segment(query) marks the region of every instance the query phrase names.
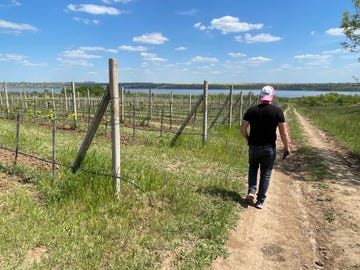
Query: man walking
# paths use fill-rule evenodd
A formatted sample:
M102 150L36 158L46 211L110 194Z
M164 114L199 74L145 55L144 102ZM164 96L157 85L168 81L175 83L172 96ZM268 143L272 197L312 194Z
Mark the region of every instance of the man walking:
M253 203L257 189L257 178L259 167L260 169L260 174L259 187L255 207L261 209L264 207L264 202L266 198L266 193L269 186L271 174L276 156L276 129L279 128L281 139L284 146L284 158L291 153L289 145L290 141L288 133L288 130L283 111L272 104L275 94L274 88L271 86L264 86L260 92L260 104L259 104L248 109L241 124L240 130L243 136L247 140L249 147L249 158L248 181L248 194L246 198L248 202ZM250 133L248 133L248 127L250 124Z

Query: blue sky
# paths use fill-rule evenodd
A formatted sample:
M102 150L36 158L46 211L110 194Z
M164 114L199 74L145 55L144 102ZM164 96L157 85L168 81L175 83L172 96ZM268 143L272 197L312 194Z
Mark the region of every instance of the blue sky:
M85 81L108 82L108 58L118 59L119 82L202 83L204 79L211 83L245 83L260 82L295 83L353 82L353 76L360 75L360 64L357 60L359 54L343 51L340 43L345 40L340 27L343 11L355 12L351 0L186 0L30 0L0 0L0 80L11 82L54 82Z

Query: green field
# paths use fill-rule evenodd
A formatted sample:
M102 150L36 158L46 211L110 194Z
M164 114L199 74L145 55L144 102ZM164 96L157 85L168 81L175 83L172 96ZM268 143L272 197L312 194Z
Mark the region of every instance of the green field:
M137 131L134 141L131 129L121 127L121 133L124 140L121 146L121 174L124 179L121 183L121 194L119 199L115 196L113 179L111 175L111 144L109 138L100 134L96 137L79 171L74 175L69 168L85 135L82 131L58 129L57 134L57 160L59 164L56 177L52 176L51 165L23 157L15 165L1 161L1 169L4 174L20 176L22 182L2 185L0 191L0 269L159 269L165 265L178 269L200 269L209 265L217 256L226 255L225 243L229 230L240 216L246 190L247 146L240 134L238 124L234 124L233 128L219 127L209 130L207 144L202 144L199 127L194 127L193 134L182 135L173 148L168 146L173 134L169 133L162 135L147 131ZM315 123L333 134L355 154L359 155L359 103L356 98L347 103L325 97L325 103L315 104L312 100L302 99L291 101L291 105L311 118ZM21 124L20 151L51 160L52 128L28 122ZM15 149L15 121L7 119L0 119L0 145ZM288 116L292 136L300 144L300 132L290 112Z
M28 184L21 184L8 192L2 192L0 198L0 246L1 254L0 269L32 268L37 269L155 269L160 268L166 258L170 265L176 265L178 269L194 269L210 264L215 257L225 254L224 244L229 227L234 225L241 206L240 196L244 196L244 178L246 167L246 145L239 135L238 129L220 128L209 133L209 143L202 145L200 136L181 136L175 147L168 147L171 136L159 138L148 132L136 132L137 140L124 143L121 148L121 158L122 176L130 182L121 181L121 195L119 200L114 196L113 181L111 174L111 146L110 141L99 136L93 143L81 168L76 174L72 174L67 165L72 163L84 134L58 130L57 136L58 151L57 157L60 167L54 181L50 170L44 170L25 161L18 161L18 166L1 165L3 172L20 175ZM51 153L51 129L27 123L21 127L20 148L22 152L29 153L48 158ZM0 120L0 145L15 146L13 121ZM37 262L28 254L39 249L44 250L44 255ZM135 181L144 192L132 185L131 181ZM121 134L126 138L128 130L124 129Z
M297 104L298 109L303 113L314 123L323 130L336 137L338 141L351 151L356 156L360 159L360 96L357 95L353 96L345 96L337 94L329 94L318 97L309 97L300 99Z

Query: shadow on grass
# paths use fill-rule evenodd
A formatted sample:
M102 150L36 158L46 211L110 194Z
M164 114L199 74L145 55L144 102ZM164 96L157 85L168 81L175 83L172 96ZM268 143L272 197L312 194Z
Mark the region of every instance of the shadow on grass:
M207 188L203 188L200 190L197 191L211 196L218 197L219 197L224 201L232 201L236 203L239 203L243 208L247 208L248 206L248 204L245 198L242 198L237 192L216 187L205 187Z

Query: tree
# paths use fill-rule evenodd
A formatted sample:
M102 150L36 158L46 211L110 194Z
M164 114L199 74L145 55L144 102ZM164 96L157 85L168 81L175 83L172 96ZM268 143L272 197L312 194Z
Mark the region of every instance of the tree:
M360 13L359 15L360 8L360 0L352 0L354 5L355 11L355 13L351 15L348 11L343 13L343 16L341 26L346 37L347 37L348 41L340 43L345 49L355 52L359 51L360 47Z

